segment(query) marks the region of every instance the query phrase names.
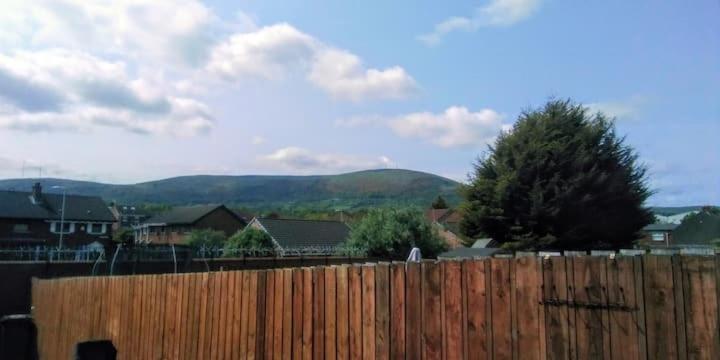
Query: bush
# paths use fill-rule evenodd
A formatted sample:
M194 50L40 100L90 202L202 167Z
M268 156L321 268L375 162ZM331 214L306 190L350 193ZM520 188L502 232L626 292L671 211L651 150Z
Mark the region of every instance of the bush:
M265 232L254 228L249 227L241 231L239 231L229 238L225 245L225 257L231 257L240 255L240 251L237 249L250 250L273 250L273 245L271 237Z
M201 230L193 230L185 239L185 243L190 246L194 248L199 248L203 247L208 248L214 248L223 247L227 239L227 238L224 232L210 229L203 229Z
M412 209L378 209L371 211L352 228L347 246L353 248L366 248L369 256L374 256L401 259L406 258L413 247L419 247L424 258L433 258L447 249L447 245L434 228L425 219L420 211Z

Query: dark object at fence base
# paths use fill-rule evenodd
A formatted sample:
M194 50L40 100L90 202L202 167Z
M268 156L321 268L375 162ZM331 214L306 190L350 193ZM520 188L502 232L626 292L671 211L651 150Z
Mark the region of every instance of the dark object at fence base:
M112 342L108 340L101 340L99 341L91 341L79 343L77 344L76 353L76 360L116 360L117 351Z
M31 316L24 314L19 315L8 315L0 318L0 359L21 359L34 360L38 358L37 353L36 336L37 332L36 327Z

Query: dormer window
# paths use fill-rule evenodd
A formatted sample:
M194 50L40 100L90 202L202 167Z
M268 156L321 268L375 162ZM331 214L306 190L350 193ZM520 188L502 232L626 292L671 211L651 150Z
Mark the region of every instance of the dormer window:
M96 223L89 223L87 226L87 232L90 234L104 234L106 231L106 224Z

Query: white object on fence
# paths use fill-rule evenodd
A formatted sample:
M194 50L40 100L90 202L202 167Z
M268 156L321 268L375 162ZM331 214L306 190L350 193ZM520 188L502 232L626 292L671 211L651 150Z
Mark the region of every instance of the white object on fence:
M421 253L419 248L415 247L413 247L407 259L407 262L417 262L421 261L422 258Z

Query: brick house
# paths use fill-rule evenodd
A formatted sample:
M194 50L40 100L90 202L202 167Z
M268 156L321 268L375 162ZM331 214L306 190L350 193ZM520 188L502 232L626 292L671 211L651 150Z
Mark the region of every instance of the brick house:
M464 247L463 242L463 238L460 232L460 224L462 217L460 213L453 209L427 209L425 212L425 219L429 222L438 230L438 234L444 239L449 248L454 249Z
M184 242L186 236L193 230L210 229L224 232L227 237L246 227L247 223L240 215L221 204L212 205L201 205L176 207L166 212L153 216L140 225L134 227L136 243L159 244L179 244Z
M122 205L113 203L109 208L116 220L116 222L113 227L113 231L117 231L119 229L129 229L138 226L147 220L151 216L132 205Z
M65 198L65 217L62 216L63 202L63 195L43 193L41 183L35 183L31 192L7 191L0 191L0 246L11 247L43 245L48 246L58 246L61 232L63 237L63 247L75 248L95 243L106 245L110 243L112 236L112 225L115 220L102 198L91 196L83 196L67 194Z
M675 245L673 239L673 233L679 224L649 224L642 229L643 237L639 242L642 245L653 247L672 247Z

